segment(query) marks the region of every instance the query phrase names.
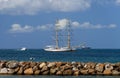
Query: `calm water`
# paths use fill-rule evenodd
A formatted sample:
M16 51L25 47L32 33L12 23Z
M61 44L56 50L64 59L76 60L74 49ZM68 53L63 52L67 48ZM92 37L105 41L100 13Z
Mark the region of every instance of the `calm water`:
M109 62L113 63L120 62L120 49L96 49L82 50L78 50L74 52L45 52L44 50L36 49L29 49L26 51L22 51L15 49L1 49L0 52L0 60L10 60L25 61L31 61L30 57L31 58L33 58L32 62L33 61L63 61L68 62L66 61L73 62L71 61L82 62ZM120 78L120 76L23 76L19 75L21 76L16 75L10 76L12 75L0 75L0 78L28 78L26 77L33 78Z
M116 62L120 62L120 49L96 49L82 50L78 50L74 52L45 52L44 50L36 49L30 49L29 51L29 49L26 51L22 51L14 49L12 49L2 50L4 49L0 50L0 60L10 60L25 61L30 61L30 58L33 58L33 61L70 61L70 62L74 61L78 62L76 61L81 62L110 62L114 63Z

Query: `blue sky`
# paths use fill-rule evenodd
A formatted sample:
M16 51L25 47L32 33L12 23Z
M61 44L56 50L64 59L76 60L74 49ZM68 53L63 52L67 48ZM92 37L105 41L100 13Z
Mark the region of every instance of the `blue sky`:
M53 34L54 26L56 19L60 19L61 23L61 25L64 24L64 21L69 19L73 28L74 31L73 40L74 45L79 45L85 43L89 46L93 48L120 48L120 34L119 36L120 30L120 0L0 0L0 47L1 49L6 48L19 48L23 47L32 48L44 48L46 45L53 44L52 36Z

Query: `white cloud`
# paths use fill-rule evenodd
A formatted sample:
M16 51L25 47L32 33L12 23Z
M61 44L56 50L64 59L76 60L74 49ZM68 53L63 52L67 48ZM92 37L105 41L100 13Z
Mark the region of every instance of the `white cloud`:
M114 4L114 2L117 0L90 0L94 2L93 3L101 5Z
M58 23L54 24L50 24L35 26L30 26L28 25L22 26L19 24L13 24L10 29L9 32L14 33L22 33L29 32L40 31L47 30L56 29L54 27L56 24L57 27L57 28L61 30L66 28L66 26L70 25L73 27L71 28L80 29L104 29L102 28L106 29L104 28L108 29L108 28L112 29L117 27L117 25L115 24L111 24L107 25L97 24L95 25L89 22L79 23L81 22L75 21L70 21L67 19L61 19L58 21L56 22Z
M10 26L12 27L9 29L10 34L11 33L28 33L36 31L41 31L50 29L54 26L52 24L48 24L39 26L30 26L28 25L22 26L19 24L14 24Z
M108 28L116 28L117 26L118 25L112 24L110 24Z
M120 0L91 0L92 5L96 4L102 6L107 5L105 6L114 5L120 5Z
M47 30L52 28L54 26L51 24L47 24L45 25L38 26L34 29L39 30L41 31L42 30Z
M78 27L79 25L80 27L80 23L76 21L74 21L73 23L72 21L72 26Z
M0 13L1 13L5 14L3 13L10 14L35 14L36 13L42 8L43 4L41 0L0 0Z
M69 12L78 11L84 10L90 7L91 5L91 1L89 0L0 0L0 13L5 14L30 14L28 15L37 14L38 12L45 11L47 12L48 11L52 12L51 11L65 12Z
M52 11L61 12L70 12L81 11L85 10L89 8L93 5L95 4L99 4L103 5L117 3L115 4L120 5L120 0L0 0L0 14L8 14L19 15L17 14L23 15L21 14L31 15L38 14L40 12L54 12Z
M69 25L69 20L67 19L62 19L58 20L56 24L58 30L59 29L64 29L65 27Z
M118 26L115 24L111 24L107 25L97 24L95 25L89 22L79 23L81 22L75 21L70 21L69 19L63 18L65 19L61 19L56 23L58 24L56 24L58 29L65 29L67 25L68 27L69 23L72 27L72 28L76 28L79 29L77 28L82 29L97 29L110 28L116 28Z
M119 5L120 5L120 0L116 0L116 4Z
M91 5L91 4L90 0L49 0L51 4L52 5L50 5L53 10L57 11L68 12L75 11L79 11L84 10L90 7Z
M47 30L47 26L43 25L41 26L39 26L35 29L40 30Z
M76 21L77 22L72 22L72 26L75 28L86 29L97 29L110 28L116 28L118 26L114 24L106 25L97 24L95 25L89 22L85 22L80 24L80 23Z
M19 24L14 24L10 27L12 28L9 30L11 33L20 33L27 32L31 32L35 29L31 26L26 25L23 27Z

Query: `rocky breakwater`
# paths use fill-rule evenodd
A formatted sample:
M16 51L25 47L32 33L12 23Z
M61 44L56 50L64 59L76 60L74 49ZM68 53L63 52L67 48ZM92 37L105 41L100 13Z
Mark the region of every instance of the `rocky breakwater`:
M22 62L12 61L0 61L0 74L11 74L15 75L13 74L18 75L16 74L21 75L62 75L60 76L69 75L76 75L74 76L83 75L120 75L120 63L96 63L90 62L86 63L76 62L26 62L20 61Z

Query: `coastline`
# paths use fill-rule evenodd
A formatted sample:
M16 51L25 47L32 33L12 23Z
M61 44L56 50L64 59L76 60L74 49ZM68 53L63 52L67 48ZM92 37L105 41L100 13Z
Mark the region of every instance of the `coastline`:
M83 63L85 62L41 62L25 61L0 61L0 74L3 75L3 74L8 75L6 74L13 75L51 75L66 76L66 75L68 76L72 76L87 75L111 75L109 76L114 75L120 75L120 65L119 61L118 63L101 63L89 62Z

